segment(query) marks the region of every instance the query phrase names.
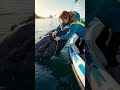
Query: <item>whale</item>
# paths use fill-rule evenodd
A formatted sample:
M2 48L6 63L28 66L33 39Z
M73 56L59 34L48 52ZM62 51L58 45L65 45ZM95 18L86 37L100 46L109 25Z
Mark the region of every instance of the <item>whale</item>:
M52 30L46 34L39 38L38 42L35 44L35 56L39 56L41 59L50 58L55 55L59 53L60 53L60 52L66 44L68 40L59 40L58 42L54 40L54 38L52 36L52 32L53 32L56 30L54 29ZM56 36L60 37L61 36L66 34L69 30L70 29L65 29L61 30L60 32L58 32Z
M35 44L35 25L34 20L35 22L35 16L33 15L23 21L11 26L8 33L7 31L6 34L0 38L0 90L15 90L13 89L20 90L20 89L22 90L26 89L31 90L34 86L34 62Z

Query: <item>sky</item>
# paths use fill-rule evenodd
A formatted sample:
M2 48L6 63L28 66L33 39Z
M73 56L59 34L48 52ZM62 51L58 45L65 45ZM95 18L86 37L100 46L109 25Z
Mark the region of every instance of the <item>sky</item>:
M79 1L75 3L75 0L35 0L35 12L38 16L49 17L47 16L51 15L57 18L63 10L72 11L70 10L75 11L76 11L80 13L82 19L83 18L85 17L85 0L77 0Z

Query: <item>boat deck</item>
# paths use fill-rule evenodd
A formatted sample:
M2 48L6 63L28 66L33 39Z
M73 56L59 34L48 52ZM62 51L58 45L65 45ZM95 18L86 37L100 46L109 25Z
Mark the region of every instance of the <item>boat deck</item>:
M120 76L120 73L116 72L111 72L114 74L112 76L110 72L109 74L109 70L105 68L108 64L106 59L100 50L97 46L95 42L96 39L99 34L104 26L96 17L95 20L93 20L90 24L88 28L87 26L86 41L85 53L84 55L80 55L80 53L76 46L75 47L75 42L77 39L77 37L75 36L71 39L70 43L71 43L69 50L71 59L72 59L72 67L76 77L78 80L79 85L82 86L81 83L82 83L84 87L86 90L90 90L91 87L92 89L93 90L102 90L102 89L106 90L110 89L111 90L120 90L120 83L117 81L120 81L120 77L115 77L117 76L115 75ZM85 70L85 73L84 78L82 74L83 70L79 67L80 63L84 65ZM116 56L119 62L120 62L120 48ZM120 68L117 69L120 71ZM88 82L86 81L87 79L88 81ZM112 70L114 71L114 69ZM82 82L80 82L81 80Z
M115 90L119 90L120 88L120 83L117 81L120 81L120 78L117 78L116 75L117 73L120 77L120 73L117 72L112 75L112 78L111 77L110 72L109 74L105 68L107 65L107 61L106 59L100 50L97 46L95 42L96 39L98 35L101 31L104 26L96 17L89 25L87 28L86 38L87 50L88 50L87 54L89 54L89 59L86 61L89 61L90 64L92 61L92 60L96 63L97 67L93 65L91 66L94 66L95 70L94 68L94 71L98 69L98 73L100 74L101 71L102 73L102 74L107 75L102 77L102 75L100 76L101 75L96 76L96 78L96 79L100 79L98 78L97 77L100 77L101 79L101 80L103 79L103 81L100 82L99 80L97 81L99 86L105 81L105 79L102 78L105 77L107 81L107 79L108 79L111 79L109 82L109 80L108 81L108 83L111 82L110 83L111 87L113 85L115 87L115 86L119 88L116 89L116 87ZM119 63L120 61L120 50L119 48L117 55L116 56ZM112 81L115 81L116 83L116 84L112 84ZM94 85L94 80L93 83ZM93 62L92 64L94 64ZM88 68L90 68L89 66ZM106 84L105 82L104 84ZM99 88L97 89L99 90ZM108 77L110 78L107 78Z

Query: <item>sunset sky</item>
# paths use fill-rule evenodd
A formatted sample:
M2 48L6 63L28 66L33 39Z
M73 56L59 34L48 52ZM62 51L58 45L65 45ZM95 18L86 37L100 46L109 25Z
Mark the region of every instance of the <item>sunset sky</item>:
M81 18L84 18L85 16L85 0L77 0L79 1L75 3L75 0L35 0L35 13L39 16L48 17L49 15L53 15L55 18L55 16L58 17L63 10L67 10L68 11L73 10L79 12L81 16Z

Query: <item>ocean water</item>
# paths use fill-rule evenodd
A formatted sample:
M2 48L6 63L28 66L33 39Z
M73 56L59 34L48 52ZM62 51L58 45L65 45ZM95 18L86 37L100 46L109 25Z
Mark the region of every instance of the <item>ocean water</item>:
M75 77L70 64L70 60L68 51L68 47L69 43L66 44L66 45L59 54L51 59L47 60L40 61L40 58L38 57L34 58L36 59L35 62L35 90L80 90L79 86L78 85L77 81ZM56 18L47 18L45 19L36 19L35 32L35 42L37 42L38 38L43 35L45 34L52 29L56 28L59 24L58 19Z
M33 6L35 5L34 2L35 4L34 0L0 0L0 37L4 35L8 32L10 27L13 25L18 23L26 19L33 14L34 14L35 7Z

